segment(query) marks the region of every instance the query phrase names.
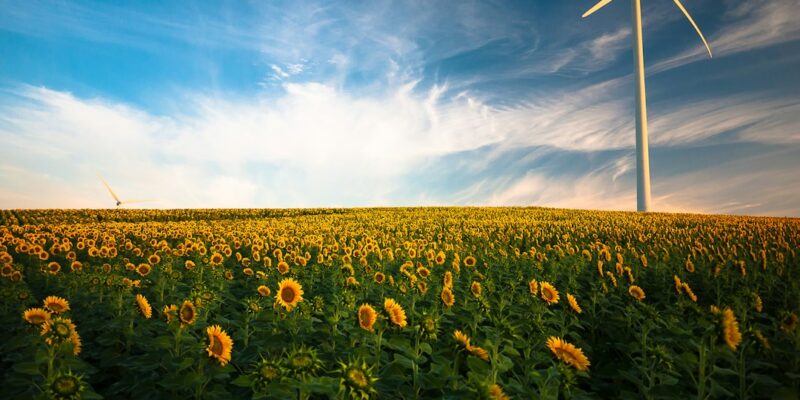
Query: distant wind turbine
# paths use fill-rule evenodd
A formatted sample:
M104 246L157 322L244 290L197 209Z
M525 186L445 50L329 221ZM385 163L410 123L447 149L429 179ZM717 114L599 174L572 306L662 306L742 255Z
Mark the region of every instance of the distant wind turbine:
M642 212L650 211L651 207L648 138L645 81L642 35L641 0L632 0L632 8L634 64L636 78L636 138L637 160L637 211ZM712 57L711 50L704 36L691 16L679 0L673 0L676 5L683 13L697 32L706 48L710 57ZM613 0L601 0L583 14L583 19L611 2Z
M116 202L116 206L118 207L129 204L136 203L152 202L157 200L152 199L140 200L131 200L121 201L117 195L113 191L108 184L102 177L98 176L98 177L107 189Z

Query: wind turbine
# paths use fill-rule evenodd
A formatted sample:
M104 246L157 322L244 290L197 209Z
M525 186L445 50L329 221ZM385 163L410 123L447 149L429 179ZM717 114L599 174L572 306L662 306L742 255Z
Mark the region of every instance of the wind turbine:
M113 191L108 184L102 177L98 176L98 177L107 189L116 202L116 206L119 207L125 204L125 205L134 203L138 203L151 202L156 200L151 199L143 200L131 200L121 201L117 195Z
M645 81L642 35L641 0L631 0L632 8L634 64L636 83L636 138L637 160L637 211L642 212L650 211L651 207L648 138ZM710 57L712 57L711 50L703 34L691 16L679 0L673 0L676 5L683 13L697 32L706 48ZM613 0L601 0L583 14L583 19L611 2Z

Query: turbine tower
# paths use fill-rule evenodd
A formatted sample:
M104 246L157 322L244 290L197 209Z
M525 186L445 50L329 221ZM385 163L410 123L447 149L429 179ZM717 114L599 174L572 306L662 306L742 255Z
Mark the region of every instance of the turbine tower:
M636 139L637 161L637 211L646 212L651 210L651 200L648 137L645 80L642 32L641 0L631 0L632 4L633 46L636 87ZM697 32L704 44L710 57L712 57L711 50L704 36L691 16L679 0L673 0L676 5L683 13ZM585 18L611 2L613 0L601 0L581 16Z

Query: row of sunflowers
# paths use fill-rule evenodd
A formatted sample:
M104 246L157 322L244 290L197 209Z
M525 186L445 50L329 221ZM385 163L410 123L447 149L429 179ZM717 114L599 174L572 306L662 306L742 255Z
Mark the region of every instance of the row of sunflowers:
M0 349L0 369L4 398L303 398L489 398L645 398L682 397L711 398L796 397L800 391L800 334L797 329L800 300L800 221L795 219L580 211L532 208L389 208L385 209L232 210L3 210L0 215L0 317L6 330Z

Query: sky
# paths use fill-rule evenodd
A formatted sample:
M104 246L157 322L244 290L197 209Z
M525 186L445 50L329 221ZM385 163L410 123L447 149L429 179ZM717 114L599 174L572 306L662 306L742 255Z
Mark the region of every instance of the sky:
M335 207L445 205L532 206L635 211L636 190L633 74L630 1L617 0L585 19L580 18L594 0L480 1L180 1L0 1L0 208L101 208L115 205L98 177L103 177L123 200L156 199L136 206L155 208L236 207ZM794 18L797 0L682 0L710 42L714 57L710 59L694 29L671 0L643 0L644 36L653 204L654 211L800 216L800 26Z

